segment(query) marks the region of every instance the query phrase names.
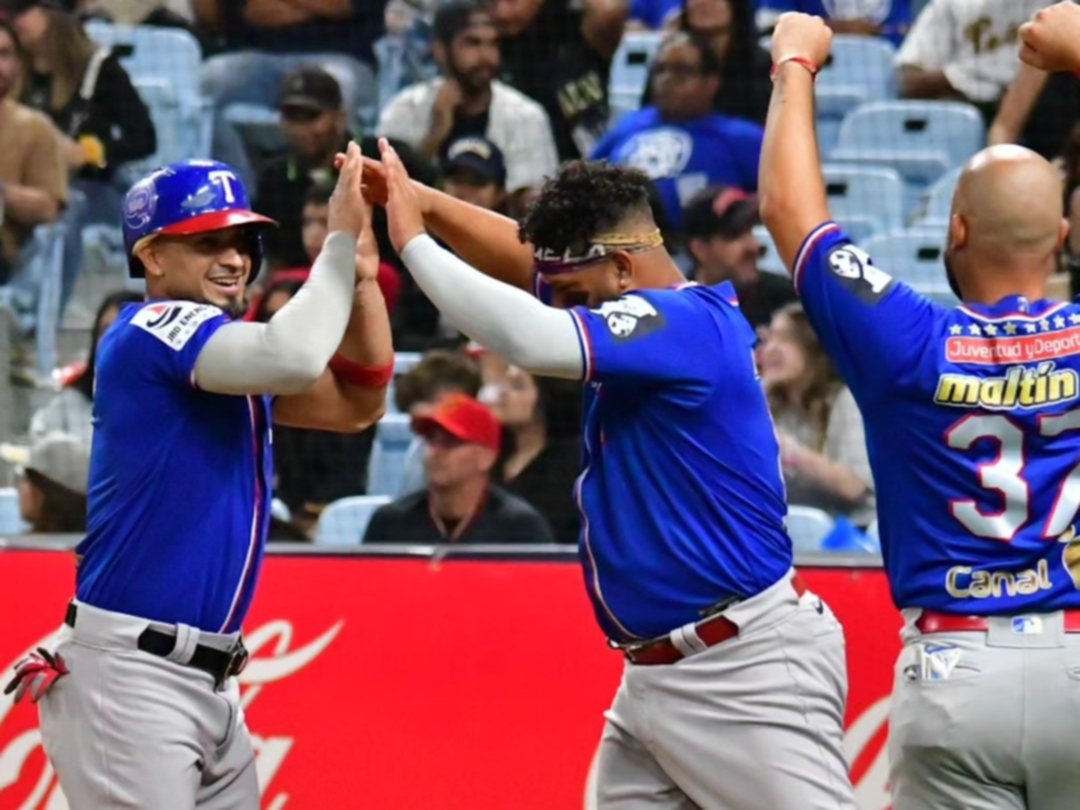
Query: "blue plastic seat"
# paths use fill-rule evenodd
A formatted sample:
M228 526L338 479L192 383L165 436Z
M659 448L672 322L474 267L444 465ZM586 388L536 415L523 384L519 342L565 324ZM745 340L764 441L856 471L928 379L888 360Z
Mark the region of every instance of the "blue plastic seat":
M117 51L137 90L149 108L157 131L158 151L130 171L134 174L174 160L209 155L212 120L209 104L199 92L199 73L203 58L199 43L190 33L178 28L115 25L99 21L86 23L87 32L93 40Z
M924 225L945 226L949 221L951 214L952 201L962 168L958 167L949 171L926 190L924 203L913 225L918 226Z
M339 545L356 545L362 542L367 526L376 510L391 501L391 497L384 495L362 495L347 497L334 501L325 508L321 514L316 528L314 540L315 544L324 546Z
M907 183L909 209L921 192L950 169L964 162L983 146L985 136L983 119L972 105L960 102L928 101L876 101L862 105L845 118L840 128L836 147L829 154L829 162L884 166L895 168Z
M388 413L377 423L375 438L369 462L367 492L371 495L396 495L400 490L404 469L404 460L413 438L410 415L395 413Z
M814 507L794 505L788 507L786 523L787 530L796 551L820 551L822 542L834 528L834 520L827 512Z
M835 219L843 225L851 237L857 241L875 233L882 233L904 227L904 211L905 185L897 170L887 167L873 167L827 164L823 169L829 208ZM851 224L856 222L862 224L864 232Z
M920 291L933 297L939 294L950 293L944 268L944 253L946 234L944 228L918 228L872 237L861 244L863 248L869 254L874 265L890 275L911 285Z
M626 113L640 109L641 100L646 88L651 64L666 33L659 31L631 31L624 35L613 58L609 75L608 100L611 118L613 122Z
M0 537L23 534L26 530L26 526L21 517L17 491L13 488L0 488Z
M820 72L816 84L816 126L819 146L822 154L828 154L836 145L841 124L845 116L860 105L869 101L896 98L898 83L894 65L895 51L889 42L877 38L846 35L836 35L833 40L830 58Z

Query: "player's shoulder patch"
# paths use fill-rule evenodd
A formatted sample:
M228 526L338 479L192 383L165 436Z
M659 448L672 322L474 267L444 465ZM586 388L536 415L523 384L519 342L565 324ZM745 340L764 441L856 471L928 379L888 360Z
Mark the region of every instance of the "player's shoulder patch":
M152 302L139 310L130 320L130 325L148 332L170 348L178 352L189 342L202 324L223 314L223 310L215 306L183 301Z
M828 268L848 290L868 304L876 304L888 292L894 281L890 275L881 269L874 266L868 253L855 245L849 243L838 246L829 251L826 259Z
M606 302L592 311L603 319L609 331L616 340L626 340L642 337L665 326L665 320L662 314L651 301L640 295L630 294L614 300Z

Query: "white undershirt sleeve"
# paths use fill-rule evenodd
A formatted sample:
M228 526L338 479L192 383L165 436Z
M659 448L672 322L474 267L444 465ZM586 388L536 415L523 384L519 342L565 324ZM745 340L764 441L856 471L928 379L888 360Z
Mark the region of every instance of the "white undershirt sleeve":
M322 374L342 341L351 314L355 284L356 237L346 232L338 231L329 235L312 269L309 279L291 300L266 323L235 322L224 325L210 337L196 361L193 380L199 388L217 393L238 395L255 394L288 395L302 392L312 386Z
M452 325L489 350L502 355L519 367L536 374L582 380L584 373L584 360L577 326L569 312L544 305L528 293L490 278L441 247L429 235L423 234L411 239L400 255L416 282Z

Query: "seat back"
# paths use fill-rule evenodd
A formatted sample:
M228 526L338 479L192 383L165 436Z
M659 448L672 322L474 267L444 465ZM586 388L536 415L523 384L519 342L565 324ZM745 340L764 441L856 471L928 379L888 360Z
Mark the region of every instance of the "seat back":
M190 33L180 28L117 25L95 20L86 24L87 33L94 41L118 51L123 65L135 83L148 79L163 79L182 103L194 102L200 98L199 79L203 57L199 43Z
M870 167L846 165L826 165L823 170L829 207L835 219L843 223L851 236L858 241L862 238L849 224L848 220L865 221L873 232L880 233L901 228L904 222L904 207L905 187L903 179L895 169L884 167Z
M404 461L413 438L411 427L411 419L408 414L386 413L377 424L375 438L369 462L368 477L368 495L396 495L400 490L404 469Z
M17 491L13 488L0 488L0 537L18 535L26 532L26 527L21 518Z
M895 62L895 50L889 42L881 38L851 35L837 35L833 39L829 58L818 74L815 91L817 114L827 116L842 116L865 102L876 100L897 98L898 83Z
M946 235L942 228L917 228L871 237L862 244L875 265L890 275L915 287L927 294L941 290L949 290L943 264Z
M315 532L314 542L318 545L356 545L362 542L367 526L376 510L392 500L388 495L361 495L343 498L330 503L321 513Z
M613 58L609 75L608 99L612 122L625 113L639 109L642 97L646 88L650 67L665 34L659 31L633 31L625 33Z
M788 507L786 522L787 530L796 551L820 551L822 543L834 528L834 520L827 512L814 507L794 505Z

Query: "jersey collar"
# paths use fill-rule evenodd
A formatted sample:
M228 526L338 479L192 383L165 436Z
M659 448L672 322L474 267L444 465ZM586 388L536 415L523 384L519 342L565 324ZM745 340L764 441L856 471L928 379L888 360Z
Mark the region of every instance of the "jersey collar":
M1062 307L1066 303L1043 299L1032 301L1024 296L1011 294L991 305L972 303L964 303L958 308L970 315L983 318L1034 317L1040 317L1055 309Z

